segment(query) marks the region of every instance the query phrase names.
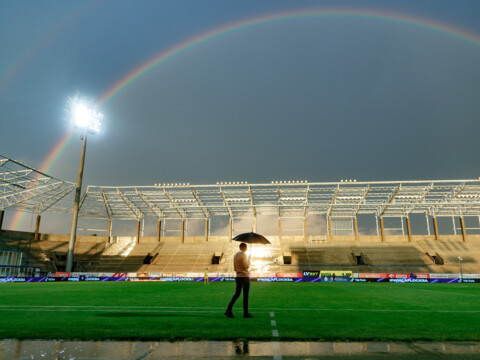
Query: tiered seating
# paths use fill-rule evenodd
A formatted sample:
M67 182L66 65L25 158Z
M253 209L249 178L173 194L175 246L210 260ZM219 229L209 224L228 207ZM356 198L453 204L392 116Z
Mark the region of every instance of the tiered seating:
M154 273L158 272L167 273L179 273L194 272L196 273L203 272L206 267L213 272L217 272L221 268L223 264L213 265L211 263L213 255L217 252L224 253L228 247L228 243L215 242L195 243L180 243L167 241L163 245L160 252L154 258L151 264L142 267L142 272L147 272ZM217 271L213 271L214 267Z
M480 236L471 236L464 243L461 236L440 236L439 241L432 236L423 236L415 235L410 243L407 237L389 238L387 242L382 242L380 237L370 236L368 242L361 237L359 242L353 237L334 238L327 241L313 242L298 236L270 236L271 245L254 245L254 249L267 251L265 256L254 256L251 268L252 272L286 273L296 273L305 270L345 269L356 272L395 273L427 272L438 273L459 273L459 257L462 257L463 273L480 273ZM185 243L181 243L179 238L162 238L162 242L157 242L155 238L141 238L138 244L135 238L115 238L112 243L108 243L105 237L86 237L78 236L75 248L76 271L109 272L182 273L202 273L207 266L210 273L233 273L232 257L238 250L238 243L224 237L216 237L207 242L194 238L186 238ZM42 272L63 271L68 245L68 235L41 234L39 241L33 241L33 234L9 231L1 231L0 236L0 249L22 251L24 262L28 257L28 265L39 267ZM444 261L443 265L435 265L433 256L437 256ZM220 254L219 264L212 264L213 254ZM291 256L291 264L284 264L284 255ZM365 261L364 265L356 263L360 259Z

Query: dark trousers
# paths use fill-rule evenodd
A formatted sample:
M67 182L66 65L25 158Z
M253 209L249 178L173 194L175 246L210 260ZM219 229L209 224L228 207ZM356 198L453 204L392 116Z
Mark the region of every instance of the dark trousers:
M228 311L231 311L236 301L239 297L241 293L241 292L243 288L243 303L244 313L248 313L248 299L249 295L250 281L249 277L237 277L235 281L236 281L236 290L227 308Z

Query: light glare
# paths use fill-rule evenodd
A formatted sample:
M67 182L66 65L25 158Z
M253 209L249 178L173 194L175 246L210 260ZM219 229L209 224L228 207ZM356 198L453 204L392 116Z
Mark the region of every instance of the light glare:
M85 103L81 102L74 102L72 110L73 116L73 120L75 127L82 129L86 129L89 133L98 133L100 129L100 121L103 117L103 114L89 108Z

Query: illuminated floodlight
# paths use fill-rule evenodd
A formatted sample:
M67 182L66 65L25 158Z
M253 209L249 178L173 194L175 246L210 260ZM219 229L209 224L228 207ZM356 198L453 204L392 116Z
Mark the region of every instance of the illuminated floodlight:
M72 105L72 111L74 126L80 129L85 130L89 132L94 134L99 132L100 128L100 122L103 118L103 114L94 110L95 109L90 108L84 103L79 101L75 101Z
M83 178L83 173L87 140L88 134L90 133L94 134L99 132L100 128L100 122L103 118L103 115L92 108L85 102L76 98L69 100L69 109L71 117L75 127L81 129L83 132L82 147L79 166L77 184L75 192L74 207L73 207L71 228L67 254L66 269L67 272L71 272L73 268L74 250L76 240L76 236L80 203L81 190Z

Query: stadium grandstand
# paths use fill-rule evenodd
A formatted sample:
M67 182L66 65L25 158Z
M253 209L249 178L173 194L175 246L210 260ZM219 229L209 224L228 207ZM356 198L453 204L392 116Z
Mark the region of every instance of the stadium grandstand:
M267 236L272 244L253 247L254 271L260 273L298 273L306 270L339 269L362 273L458 273L460 264L464 273L480 273L480 180L453 180L358 182L354 179L335 182L277 181L261 184L250 184L246 182L220 182L209 185L193 185L185 183L119 187L88 186L81 199L80 218L105 222L104 236L93 234L76 236L74 271L104 273L184 274L201 273L208 267L209 273L228 274L233 272L230 260L239 245L231 240L237 233L261 230L262 221L269 223ZM61 272L65 269L69 235L40 233L41 215L46 212L61 214L71 213L75 184L54 178L29 166L5 157L0 157L0 247L3 272L21 274ZM37 215L35 232L28 232L2 229L4 213L9 210L29 212ZM113 227L134 220L136 224L134 236L113 236ZM227 218L225 235L211 229L215 218ZM418 234L412 230L411 220L423 218L424 233ZM147 220L156 224L156 234L145 234L143 230ZM447 219L451 223L449 232L442 233ZM197 224L195 233L189 232L189 222ZM312 228L311 222L321 225ZM200 222L202 231L197 230Z

